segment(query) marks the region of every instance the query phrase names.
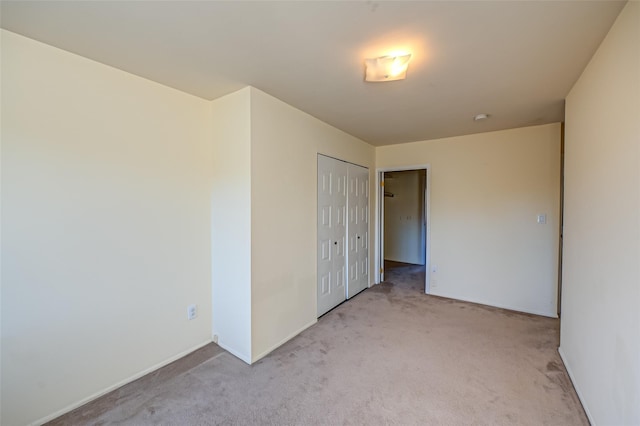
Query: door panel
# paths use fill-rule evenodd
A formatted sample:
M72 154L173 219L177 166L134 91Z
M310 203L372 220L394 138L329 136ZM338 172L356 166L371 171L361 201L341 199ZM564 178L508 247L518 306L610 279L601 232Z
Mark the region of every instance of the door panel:
M331 276L330 274L326 274L320 277L320 292L323 296L328 294L330 290L331 282Z
M348 207L350 211L350 220L348 226L348 230L350 245L349 250L348 261L350 273L349 280L347 284L347 296L351 297L368 287L369 282L368 265L368 228L369 220L368 215L369 193L369 174L368 169L354 165L349 165L348 175L350 191L348 197Z
M318 270L317 309L318 316L322 315L346 299L345 280L346 256L345 250L346 218L346 189L347 173L346 164L323 156L318 156L318 227L317 231L318 249L317 266Z

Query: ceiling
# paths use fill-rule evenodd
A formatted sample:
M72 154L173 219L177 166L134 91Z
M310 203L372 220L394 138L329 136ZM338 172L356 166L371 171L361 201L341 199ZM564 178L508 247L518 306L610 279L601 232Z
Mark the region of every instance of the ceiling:
M250 85L373 145L386 145L563 121L565 98L626 2L609 1L419 1L164 1L1 1L1 22L3 28L206 99L214 99ZM364 83L364 58L381 56L395 50L409 50L413 55L406 80L383 83ZM492 115L487 121L475 122L472 118L480 112Z

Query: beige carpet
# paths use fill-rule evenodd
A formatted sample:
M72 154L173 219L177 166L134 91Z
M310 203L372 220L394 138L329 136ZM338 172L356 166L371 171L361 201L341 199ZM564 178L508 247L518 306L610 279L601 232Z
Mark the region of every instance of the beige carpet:
M211 424L266 425L387 425L589 425L557 352L559 324L557 320L423 295L424 268L409 265L387 270L387 283L369 289L322 317L317 324L251 367L212 345L197 354L129 385L56 420L51 424L207 425Z

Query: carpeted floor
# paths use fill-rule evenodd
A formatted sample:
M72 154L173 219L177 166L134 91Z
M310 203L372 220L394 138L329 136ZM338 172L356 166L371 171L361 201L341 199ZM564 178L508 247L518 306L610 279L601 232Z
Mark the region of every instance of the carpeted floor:
M322 317L318 323L252 366L247 365L214 345L57 419L50 424L223 425L361 425L589 425L557 351L559 327L558 320L424 295L424 268L401 264L387 269L387 281L364 292Z

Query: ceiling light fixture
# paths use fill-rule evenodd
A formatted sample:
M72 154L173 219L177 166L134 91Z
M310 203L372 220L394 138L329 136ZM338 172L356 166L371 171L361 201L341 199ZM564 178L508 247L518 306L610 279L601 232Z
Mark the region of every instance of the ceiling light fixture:
M406 78L406 74L409 62L411 58L411 54L400 54L402 55L389 56L385 56L374 58L365 59L365 66L366 70L365 77L365 81L370 82L380 82L400 80Z
M474 121L480 121L487 120L490 116L491 115L484 113L480 113L482 114L476 114L478 115L474 116Z

